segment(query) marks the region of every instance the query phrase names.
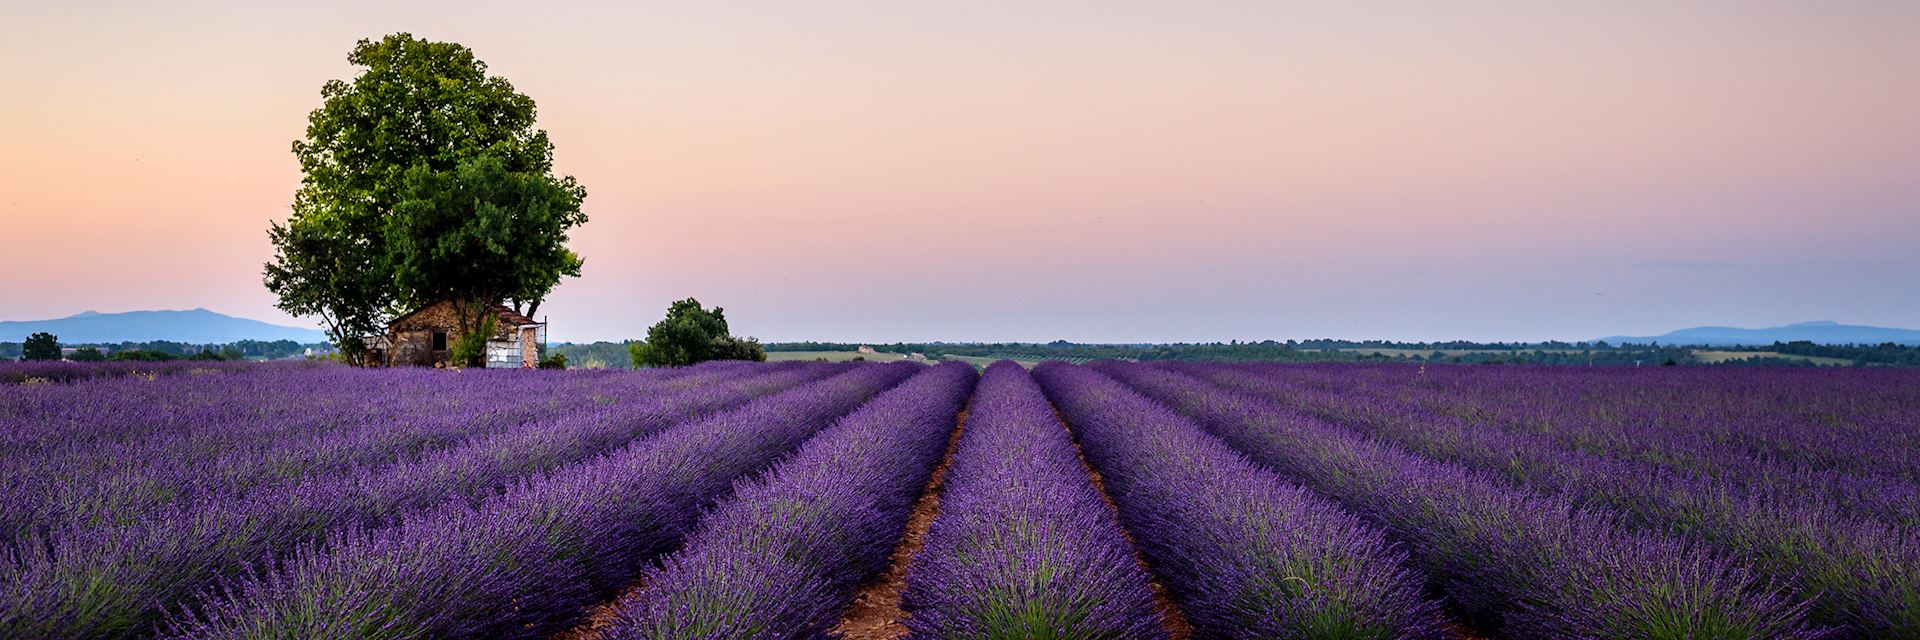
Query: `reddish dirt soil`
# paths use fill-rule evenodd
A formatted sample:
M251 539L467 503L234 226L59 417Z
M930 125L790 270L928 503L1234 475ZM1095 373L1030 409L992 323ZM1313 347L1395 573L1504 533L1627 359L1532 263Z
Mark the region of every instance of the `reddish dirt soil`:
M901 607L901 594L905 585L906 574L914 558L924 546L926 536L939 511L939 497L968 413L964 410L958 416L944 457L933 473L920 498L915 504L904 534L892 554L890 567L873 580L859 589L853 602L832 632L845 640L894 640L905 637L908 632L905 622L907 615Z
M1487 640L1488 637L1471 627L1459 622L1449 622L1445 624L1448 635L1455 640Z
M925 538L939 512L940 494L968 414L964 409L958 416L945 453L914 507L901 541L891 555L890 567L859 590L854 601L832 632L845 640L898 640L907 636L906 614L900 606L905 577L915 557L925 545ZM553 636L552 640L598 640L616 616L618 603L629 595L642 589L644 585L637 583L627 588L620 596L591 608L586 621L574 628ZM1164 629L1173 640L1192 640L1192 629L1144 559L1135 551L1136 562L1148 572L1149 582ZM1117 514L1117 507L1106 491L1102 477L1085 459L1078 442L1074 441L1075 454L1104 503ZM1447 624L1449 635L1457 640L1486 640L1486 636L1461 623L1451 622ZM1130 532L1122 530L1130 547L1135 544ZM1059 425L1071 435L1071 428L1062 419Z
M1161 614L1162 624L1172 640L1191 640L1192 629L1177 606L1170 598L1165 588L1150 571L1150 567L1136 551L1136 560L1144 568L1149 569L1150 587L1153 592L1157 608ZM1117 507L1106 491L1102 477L1085 459L1076 440L1074 444L1077 455L1104 502L1117 513ZM1487 640L1487 636L1464 624L1456 621L1450 621L1445 624L1448 635L1455 640ZM1123 530L1130 546L1134 544L1131 533ZM1071 429L1062 418L1061 424L1071 435Z
M641 590L644 585L637 582L623 591L618 597L594 606L589 611L586 621L572 629L554 635L551 640L599 640L606 629L615 619L618 604L628 596Z
M1143 557L1139 555L1136 544L1130 533L1123 528L1122 533L1134 554L1136 562L1147 573L1163 628L1173 640L1191 640L1192 629L1177 605L1172 600ZM1106 490L1101 474L1087 462L1077 440L1072 440L1076 455L1102 500L1117 517L1118 509ZM1056 417L1061 427L1068 432L1071 441L1072 435L1070 426L1061 418L1056 409Z

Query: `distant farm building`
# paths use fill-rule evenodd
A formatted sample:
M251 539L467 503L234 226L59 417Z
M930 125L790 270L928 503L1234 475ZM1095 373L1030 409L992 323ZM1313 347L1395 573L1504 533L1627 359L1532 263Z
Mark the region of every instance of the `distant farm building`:
M421 366L444 367L451 365L451 348L463 335L456 303L450 300L442 300L401 316L390 323L386 335L366 338L369 360L377 366ZM486 368L537 368L540 348L545 338L545 323L535 321L503 305L493 304L486 310L494 318L494 327L486 346L485 363Z

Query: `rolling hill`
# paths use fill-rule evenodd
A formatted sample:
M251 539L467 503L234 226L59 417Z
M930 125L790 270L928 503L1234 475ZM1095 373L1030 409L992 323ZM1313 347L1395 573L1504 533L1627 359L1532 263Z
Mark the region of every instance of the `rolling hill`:
M293 340L304 344L326 342L325 334L318 330L272 324L261 321L231 316L201 308L188 310L158 310L105 313L89 311L58 319L27 321L0 321L0 342L19 342L35 332L50 332L65 344L139 342L165 340L196 344L230 343L241 340Z
M1612 344L1657 342L1670 345L1744 346L1772 344L1776 342L1810 341L1821 344L1880 344L1889 342L1906 345L1920 345L1920 330L1841 324L1830 321L1812 321L1776 327L1752 329L1746 328L1707 326L1683 329L1656 336L1613 336L1602 339Z

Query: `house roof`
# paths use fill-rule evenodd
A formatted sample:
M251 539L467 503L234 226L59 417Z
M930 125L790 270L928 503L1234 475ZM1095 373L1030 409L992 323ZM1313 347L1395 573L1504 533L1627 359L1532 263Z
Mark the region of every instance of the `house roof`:
M521 314L506 306L495 303L492 307L492 311L502 320L510 323L514 326L519 326L543 324L535 321Z
M489 306L489 310L501 321L516 327L530 325L539 325L545 323L537 322L501 304L496 303ZM430 308L452 302L446 298L430 304L422 306L389 322L389 327L399 324L412 317Z

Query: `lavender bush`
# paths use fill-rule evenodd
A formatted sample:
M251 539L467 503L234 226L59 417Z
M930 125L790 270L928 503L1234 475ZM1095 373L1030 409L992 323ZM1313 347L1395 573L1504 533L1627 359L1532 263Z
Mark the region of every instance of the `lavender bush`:
M1006 360L988 367L969 409L968 420L949 468L939 513L908 573L902 605L911 614L906 623L916 638L977 639L1029 637L1069 640L1165 638L1146 576L1112 509L1104 503L1075 452L1073 442L1038 387L1024 369Z
M910 376L920 364L857 366L847 373L749 402L737 409L669 429L592 460L526 481L472 506L462 502L406 516L398 526L340 532L296 554L275 569L233 581L188 616L176 620L167 638L541 638L575 623L587 605L630 583L646 561L672 549L694 525L702 511L729 494L734 482L759 471L867 399Z
M1855 516L1879 519L1904 528L1920 528L1920 484L1910 476L1920 465L1920 378L1904 370L1674 370L1436 367L1424 370L1401 367L1283 367L1270 364L1184 368L1207 376L1250 372L1270 383L1258 391L1283 403L1346 420L1366 411L1364 400L1389 401L1495 430L1532 437L1570 451L1654 465L1672 473L1706 478L1729 487L1796 500L1827 501Z
M60 360L42 361L24 361L0 360L0 385L16 384L63 383L107 378L136 377L149 379L180 374L245 373L264 367L287 369L346 368L333 363L321 361L304 361L263 363L232 361L200 361L180 360L161 362L116 361L112 362L73 362Z
M1789 587L1766 580L1740 559L1714 553L1684 539L1631 530L1609 511L1578 507L1564 497L1516 490L1498 478L1453 464L1437 463L1361 437L1312 416L1284 409L1252 395L1219 389L1199 379L1146 366L1102 364L1101 369L1192 416L1237 449L1366 515L1412 546L1414 560L1472 619L1514 638L1819 638L1828 634L1805 623L1807 602Z
M191 602L195 594L219 580L272 564L278 558L337 529L382 527L449 501L479 500L527 476L575 462L698 415L720 410L825 373L822 367L787 367L743 377L721 368L714 384L665 394L596 402L420 457L275 485L224 497L153 508L131 523L109 526L77 522L22 541L8 551L12 561L0 566L0 584L18 586L0 593L0 631L19 637L125 637L149 634L161 617Z
M1378 532L1329 501L1261 469L1187 419L1089 368L1046 362L1034 372L1051 399L1080 436L1089 461L1102 473L1126 523L1197 631L1205 637L1242 638L1439 638L1443 634L1436 606L1422 597L1419 577L1401 566L1405 559Z
M1418 454L1506 476L1513 481L1619 513L1631 525L1699 539L1745 559L1782 581L1797 582L1805 593L1814 594L1814 618L1864 637L1920 637L1920 538L1873 520L1858 517L1824 497L1795 490L1731 482L1720 476L1684 472L1634 458L1612 458L1558 447L1543 435L1503 431L1434 412L1416 404L1391 401L1363 383L1344 392L1292 389L1285 383L1231 368L1194 368L1225 385L1265 394L1286 394L1303 409Z
M823 637L853 598L856 585L885 566L906 525L911 507L944 451L957 417L977 378L969 365L950 363L935 366L878 397L805 444L798 453L759 480L739 486L734 497L704 519L696 536L642 580L646 588L621 601L619 618L603 637L672 640L691 638L790 639Z
M572 376L509 372L456 376L415 371L379 372L359 376L340 368L325 374L283 368L209 379L188 376L147 383L93 381L62 387L19 425L24 430L47 428L60 446L43 446L0 463L0 542L62 525L91 527L132 524L159 510L208 496L229 501L244 493L432 453L475 439L524 427L531 420L585 410L607 411L613 399L679 391L739 376L736 370L716 368L665 375ZM101 396L127 399L124 410L101 410ZM152 435L136 435L157 424L166 425ZM152 392L152 396L128 398L133 391Z
M1454 637L1437 626L1448 616L1491 638L1920 638L1920 375L1913 371L1237 364L1046 364L1031 376L1003 362L986 374L957 447L940 514L906 577L907 624L917 638L1162 638L1149 583L1157 577L1201 637ZM975 377L957 364L929 371L917 365L728 362L642 372L357 370L328 364L182 363L0 363L0 638L543 638L577 624L592 605L624 606L615 633L629 637L822 637L862 582L884 566ZM1075 435L1114 498L1106 504L1075 451ZM622 604L608 602L643 578L646 588Z
M1574 448L1602 455L1652 461L1677 470L1736 476L1760 463L1774 473L1791 472L1859 479L1875 478L1920 481L1920 369L1863 369L1467 367L1412 368L1394 365L1309 367L1250 364L1239 366L1286 379L1290 386L1340 390L1381 389L1448 413L1497 427L1522 426Z

